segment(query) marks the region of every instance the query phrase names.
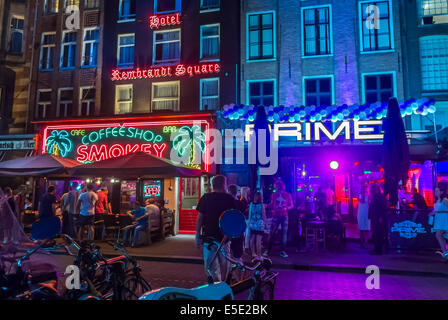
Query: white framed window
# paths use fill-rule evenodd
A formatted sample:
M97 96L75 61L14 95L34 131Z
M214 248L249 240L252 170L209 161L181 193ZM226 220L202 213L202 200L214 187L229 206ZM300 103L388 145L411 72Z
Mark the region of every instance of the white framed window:
M331 5L325 6L305 7L301 9L302 29L302 55L305 57L313 56L332 55L332 16Z
M180 12L181 10L181 0L154 0L154 13L163 13Z
M181 40L181 29L170 29L172 30L156 31L153 34L153 64L174 64L180 62Z
M64 8L66 8L70 6L75 6L79 8L79 2L81 1L77 0L65 0Z
M81 87L80 90L80 99L78 115L81 116L89 116L94 114L95 108L95 99L96 89L93 87Z
M200 29L200 60L205 61L219 61L220 57L220 24L201 25Z
M39 66L40 71L44 71L53 70L54 66L54 60L56 41L56 34L57 33L54 32L50 33L42 33L41 48Z
M73 111L73 88L59 88L58 93L58 100L56 113L56 117L68 117L72 115Z
M85 7L83 8L88 9L99 9L100 4L100 0L85 0Z
M208 78L206 79L200 79L200 110L219 110L219 95L220 89L219 82L219 78Z
M135 38L135 34L118 34L117 67L132 67L134 63L134 56Z
M117 85L116 88L116 97L115 110L115 114L122 114L131 113L132 111L133 92L133 88L132 84L129 84L125 85Z
M246 37L247 45L247 60L251 61L270 60L275 59L276 44L275 41L276 37L275 30L275 11L270 11L266 12L247 13L247 33Z
M200 0L200 6L201 12L212 11L216 11L220 10L220 0Z
M420 37L420 57L421 65L422 87L423 91L448 91L448 35L439 35L435 36Z
M43 119L47 118L50 114L51 102L51 89L39 89L37 93L37 101L35 113L35 118L38 119Z
M367 103L386 102L392 97L396 97L396 77L395 72L379 72L375 73L362 73L362 85L363 103Z
M247 80L247 104L258 106L274 106L277 104L276 85L276 79L264 79L260 80Z
M71 69L75 67L76 46L77 44L77 31L64 31L62 39L61 48L60 69Z
M23 37L24 29L24 17L13 16L11 19L10 29L9 38L10 36L9 43L9 53L16 54L21 54L22 52Z
M44 5L44 15L48 15L58 13L59 5L59 0L45 0Z
M439 24L448 23L448 0L418 0L417 2L419 17L419 23L425 25Z
M333 75L326 75L322 76L307 76L303 77L303 102L305 106L324 106L330 106L334 104L334 79Z
M178 111L179 109L180 85L180 81L170 81L168 82L152 83L152 111L161 110L169 110Z
M93 28L88 28L84 29L83 45L82 62L82 67L93 67L97 66L98 53L99 33L99 27L95 27Z
M359 1L359 7L360 39L361 53L365 53L385 51L392 51L394 48L393 18L392 5L390 0L384 0L380 1ZM376 9L379 15L379 19L372 19Z
M136 17L136 1L134 0L119 0L119 10L118 21L121 22L134 21Z

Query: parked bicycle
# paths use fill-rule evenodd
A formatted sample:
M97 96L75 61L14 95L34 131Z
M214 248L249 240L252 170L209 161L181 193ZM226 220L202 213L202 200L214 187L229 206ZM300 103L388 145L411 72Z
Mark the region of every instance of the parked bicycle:
M123 255L109 259L104 258L99 247L92 243L84 242L80 244L67 235L62 235L69 245L73 245L78 251L73 263L80 268L81 288L77 289L67 290L66 294L67 298L72 299L88 300L93 299L116 300L136 300L146 291L151 290L151 285L141 276L141 269L136 260L130 256L124 248L119 243L108 243L113 247L123 253ZM73 255L66 245L66 250L69 254Z
M233 300L241 295L250 300L272 300L274 297L274 290L278 273L271 271L272 263L270 259L259 257L252 261L253 265L249 266L242 261L233 258L226 253L223 247L230 239L238 237L242 235L246 228L246 223L244 215L240 212L236 210L228 210L221 215L220 220L220 229L225 236L222 242L212 241L207 245L213 245L217 247L216 253L209 265L212 265L214 260L218 257L219 251L232 265L231 271L238 270L245 274L250 273L252 275L241 281L234 283L231 274L225 281L214 283L213 282L210 270L207 270L209 277L208 284L194 289L188 289L173 287L169 287L156 290L146 293L139 300Z
M2 260L0 266L0 300L60 300L61 298L58 294L57 287L58 276L56 271L43 272L39 274L25 270L23 263L28 260L35 253L40 249L47 245L48 241L43 240L38 246L31 250L28 250L25 255L15 260L15 253L13 257L2 256L0 260ZM10 264L9 268L6 268L5 262L9 262ZM15 265L15 269L12 273L12 265Z

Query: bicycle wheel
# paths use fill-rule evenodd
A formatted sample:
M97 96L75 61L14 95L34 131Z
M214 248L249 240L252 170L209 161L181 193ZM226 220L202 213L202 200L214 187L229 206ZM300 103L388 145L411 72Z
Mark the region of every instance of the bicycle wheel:
M121 291L121 300L136 300L140 297L146 292L151 291L151 287L149 283L142 278L138 277L134 275L128 275L125 279Z
M268 301L270 300L274 300L274 284L271 282L263 282L255 292L254 300L264 300Z

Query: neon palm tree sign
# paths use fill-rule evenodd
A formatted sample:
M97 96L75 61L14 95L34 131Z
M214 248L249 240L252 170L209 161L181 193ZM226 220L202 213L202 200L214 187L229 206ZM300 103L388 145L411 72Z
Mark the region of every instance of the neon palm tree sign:
M59 156L66 157L69 153L73 151L73 143L68 132L64 130L61 131L53 130L50 135L46 140L46 149L47 153Z
M200 165L194 163L196 156L196 152L195 154L196 147L203 153L205 149L206 143L206 137L199 125L194 125L190 127L188 126L183 126L177 131L178 133L173 140L173 148L178 151L178 156L182 157L186 154L187 150L190 154L188 166L195 167L200 167Z

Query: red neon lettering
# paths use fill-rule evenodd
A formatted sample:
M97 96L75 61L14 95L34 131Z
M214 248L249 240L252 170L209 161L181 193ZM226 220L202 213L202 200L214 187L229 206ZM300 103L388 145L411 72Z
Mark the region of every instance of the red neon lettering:
M147 78L147 70L143 70L143 77L146 78Z
M141 79L142 77L142 72L138 67L136 73L137 78Z
M88 151L87 153L88 146L86 145L80 145L77 149L77 154L79 155L76 160L80 162L84 162L88 160Z
M108 153L109 157L110 158L119 157L125 154L125 152L123 146L119 144L115 144L111 146Z
M120 71L116 69L115 69L113 70L112 71L112 75L111 80L113 81L117 80L121 80L122 78L120 76Z
M181 64L176 67L175 75L177 76L181 76L185 75L186 71L186 69L183 64Z
M123 80L126 80L127 78L127 72L125 72L123 71L121 75Z
M214 66L214 69L215 73L219 73L220 71L220 65L216 63Z
M90 149L89 161L98 161L105 160L107 155L107 152L106 145L102 144L104 145L101 145L99 149L98 149L97 145L92 145L91 150Z
M209 64L208 66L210 74L211 73L213 73L214 67L214 65L213 64Z
M167 144L165 143L161 143L163 144L154 144L153 147L156 153L156 156L162 158L164 157L164 153L167 147Z
M133 145L133 146L129 144L128 143L125 147L125 154L132 153L134 153L138 151L140 147L140 145L138 144Z
M159 22L159 18L156 16L152 16L149 18L150 26L151 30L153 28L158 28L160 23Z
M151 149L152 145L150 144L142 144L141 147L141 151L147 153L147 154L151 154Z
M176 24L181 24L180 17L180 13L176 13L175 18L176 16Z
M202 69L201 72L204 73L208 73L207 66L208 65L202 65Z
M201 67L199 65L195 65L197 66L194 66L194 73L196 74L200 74L201 72Z
M176 13L175 15L169 15L161 17L154 15L149 17L149 26L151 29L158 28L162 26L166 26L178 24L181 24L180 15L180 13Z

